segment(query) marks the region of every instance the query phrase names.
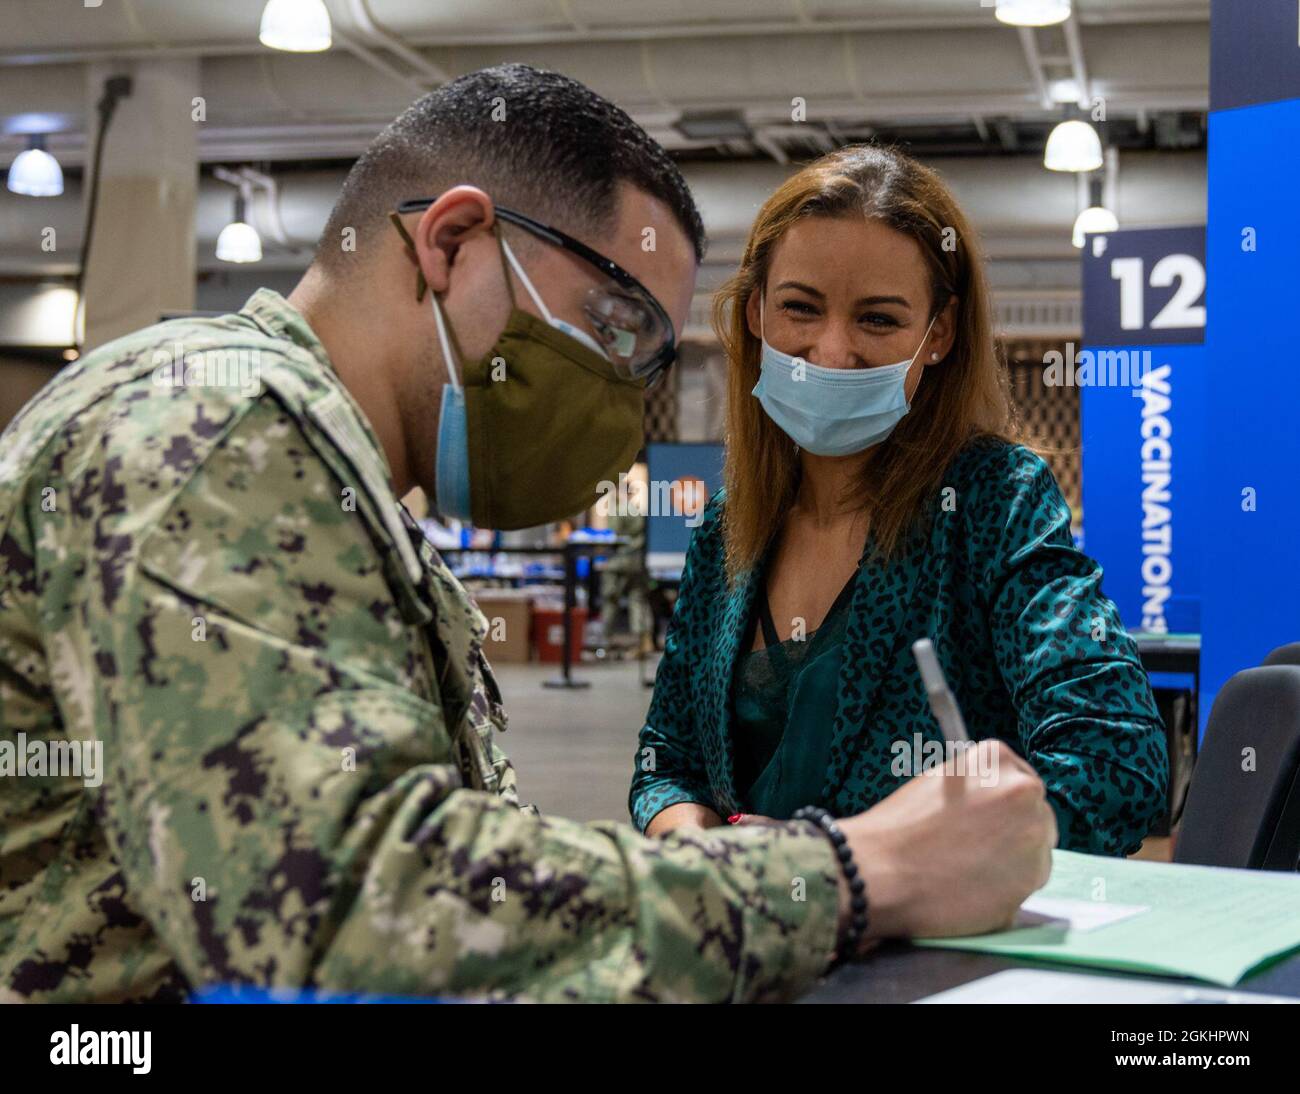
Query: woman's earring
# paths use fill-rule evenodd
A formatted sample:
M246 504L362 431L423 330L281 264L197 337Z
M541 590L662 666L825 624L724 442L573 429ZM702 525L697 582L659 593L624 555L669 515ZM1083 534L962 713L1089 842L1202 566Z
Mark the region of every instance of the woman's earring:
M932 362L937 362L940 356L938 352L932 352L930 356Z

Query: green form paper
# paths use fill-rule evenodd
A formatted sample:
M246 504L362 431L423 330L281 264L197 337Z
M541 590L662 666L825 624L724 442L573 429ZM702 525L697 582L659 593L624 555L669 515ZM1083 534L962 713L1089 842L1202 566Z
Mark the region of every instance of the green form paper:
M993 934L961 938L917 940L916 945L1194 978L1226 986L1236 985L1251 969L1300 948L1300 874L1193 866L1111 858L1058 850L1053 853L1053 871L1048 885L1030 898L1013 928Z

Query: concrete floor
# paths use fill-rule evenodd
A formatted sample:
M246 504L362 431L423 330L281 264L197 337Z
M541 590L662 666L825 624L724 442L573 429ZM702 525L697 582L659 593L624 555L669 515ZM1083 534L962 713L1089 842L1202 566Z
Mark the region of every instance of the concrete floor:
M493 666L502 690L510 727L498 740L515 765L522 800L533 803L545 813L583 821L611 819L629 823L627 798L638 739L652 691L640 683L637 661L585 663L573 670L574 678L591 682L588 688L568 690L543 687L543 681L559 676L559 666L536 664L499 664ZM646 665L647 679L653 677L653 660Z
M517 769L522 800L536 804L545 813L582 821L613 819L628 823L627 797L639 734L652 692L641 684L637 661L584 663L573 671L574 678L591 682L589 688L568 690L543 687L543 681L558 677L558 666L535 664L501 664L494 666L511 724L499 741ZM1162 861L1170 861L1172 848L1169 837L1150 837L1134 857ZM645 667L646 678L651 680L657 655Z

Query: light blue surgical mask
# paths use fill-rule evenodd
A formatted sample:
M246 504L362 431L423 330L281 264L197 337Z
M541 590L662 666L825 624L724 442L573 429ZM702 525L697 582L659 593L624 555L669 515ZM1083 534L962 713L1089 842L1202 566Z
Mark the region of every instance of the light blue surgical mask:
M436 462L436 501L438 510L444 515L463 521L470 520L471 502L468 450L468 431L464 389L452 383L446 383L442 395Z
M448 379L442 390L435 469L436 506L441 515L468 522L471 512L471 492L468 449L468 426L464 389L458 378L458 365L447 335L446 323L436 292L430 292L430 299Z
M825 368L779 351L766 342L760 325L762 342L760 379L752 391L771 420L802 449L821 456L841 456L858 453L886 439L911 407L905 393L905 378L917 355L891 365L866 368ZM923 347L935 322L933 318L916 353Z

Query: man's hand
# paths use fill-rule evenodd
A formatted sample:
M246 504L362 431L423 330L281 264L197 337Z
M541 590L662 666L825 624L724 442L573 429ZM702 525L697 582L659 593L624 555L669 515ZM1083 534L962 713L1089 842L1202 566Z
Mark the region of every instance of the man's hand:
M965 774L955 774L953 760L934 772L918 776L866 812L839 822L866 882L869 913L868 940L892 937L942 937L984 933L1008 927L1022 901L1048 881L1058 828L1038 775L1002 741L984 740L970 747L982 751L965 762ZM841 883L841 916L847 921L848 893Z
M717 812L710 808L701 804L692 802L682 802L667 807L654 816L646 828L645 835L652 837L660 837L677 828L710 828L722 826L724 822Z

